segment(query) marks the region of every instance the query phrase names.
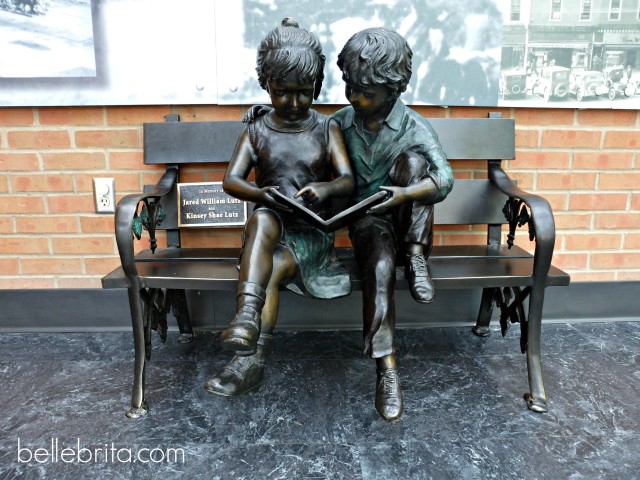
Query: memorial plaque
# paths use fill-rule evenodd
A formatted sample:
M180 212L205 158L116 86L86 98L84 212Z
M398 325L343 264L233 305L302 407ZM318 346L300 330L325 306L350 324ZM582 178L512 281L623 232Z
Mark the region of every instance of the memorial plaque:
M241 226L245 224L247 217L247 203L237 199L225 193L222 187L222 182L208 182L206 183L178 183L178 219L179 227L214 227Z

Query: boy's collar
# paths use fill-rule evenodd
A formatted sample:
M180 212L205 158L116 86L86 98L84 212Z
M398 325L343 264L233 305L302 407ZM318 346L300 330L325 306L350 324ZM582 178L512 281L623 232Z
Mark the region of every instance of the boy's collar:
M404 105L400 99L398 98L389 114L383 122L390 128L397 131L401 128L404 111ZM356 127L356 118L355 111L352 107L349 112L351 118L350 124L354 127Z
M385 120L385 123L391 128L396 131L400 129L402 124L402 120L404 112L404 106L401 100L398 98L395 103L391 111Z

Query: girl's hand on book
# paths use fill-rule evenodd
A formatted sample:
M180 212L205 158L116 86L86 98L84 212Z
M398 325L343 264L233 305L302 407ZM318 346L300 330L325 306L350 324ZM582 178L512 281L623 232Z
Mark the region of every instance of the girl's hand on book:
M320 203L327 199L331 193L331 188L328 183L320 182L312 182L304 187L296 193L295 198L303 197L305 201L306 201L312 204Z
M256 199L256 203L275 209L283 210L287 211L291 211L289 208L283 205L274 198L271 194L271 189L278 189L278 186L271 186L267 187L259 188L258 198Z

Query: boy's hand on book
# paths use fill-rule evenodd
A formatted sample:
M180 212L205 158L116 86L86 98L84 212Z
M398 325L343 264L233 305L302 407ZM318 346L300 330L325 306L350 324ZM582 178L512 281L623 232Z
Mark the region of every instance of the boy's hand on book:
M404 188L396 186L380 186L380 191L387 191L387 196L384 201L368 210L368 213L381 213L390 208L398 206L405 202L409 199Z
M319 203L327 199L330 195L330 191L331 189L328 183L320 182L312 182L307 185L300 190L296 193L295 198L303 197L305 201L312 204Z

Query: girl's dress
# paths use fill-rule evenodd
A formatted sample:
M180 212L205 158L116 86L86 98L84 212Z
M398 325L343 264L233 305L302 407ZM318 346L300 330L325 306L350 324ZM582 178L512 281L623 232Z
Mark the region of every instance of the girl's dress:
M257 187L278 186L279 192L292 199L300 189L310 183L331 181L332 175L331 162L328 153L328 133L329 117L310 109L310 118L294 128L287 128L277 125L271 118L273 111L254 117L248 124L249 135L256 157L255 174ZM334 248L334 234L321 231L287 212L268 208L280 218L282 233L279 244L293 254L298 266L296 276L286 287L294 292L314 298L327 299L348 295L352 289L349 275L337 259ZM313 205L298 198L303 205L324 218L330 211L326 202L320 205ZM256 209L268 207L257 205Z

